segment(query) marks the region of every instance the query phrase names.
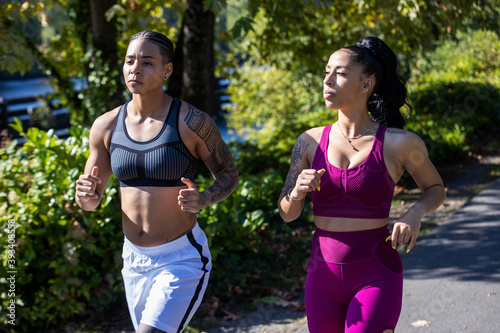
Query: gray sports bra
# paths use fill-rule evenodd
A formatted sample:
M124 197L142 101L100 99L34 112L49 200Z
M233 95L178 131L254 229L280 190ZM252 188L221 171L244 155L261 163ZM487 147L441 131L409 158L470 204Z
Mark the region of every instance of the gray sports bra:
M173 99L169 112L161 130L157 136L151 140L144 142L135 141L128 135L125 122L128 102L120 107L111 139L110 152L112 172L119 181L120 187L169 187L182 186L181 177L193 180L196 170L196 159L184 144L181 139L178 128L178 121L181 102L177 99Z

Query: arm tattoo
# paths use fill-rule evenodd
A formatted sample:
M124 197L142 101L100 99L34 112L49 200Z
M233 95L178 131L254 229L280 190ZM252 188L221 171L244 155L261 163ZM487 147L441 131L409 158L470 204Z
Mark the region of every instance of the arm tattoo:
M204 207L217 202L221 201L229 196L234 190L238 183L238 173L231 153L229 149L222 139L219 129L207 114L195 108L188 104L189 110L185 119L187 126L203 140L210 155L203 160L215 178L213 185L204 191L207 195L200 197L200 204Z
M205 143L209 151L212 152L216 145L217 137L220 136L218 128L211 123L208 118L208 115L201 111L194 108L192 105L188 104L188 113L185 120L189 128L199 136Z
M401 134L406 135L406 131L402 130L387 129L388 134L389 133L396 134Z
M286 180L285 185L282 191L283 194L286 194L295 187L298 176L300 173L298 165L299 161L303 159L306 151L310 144L306 144L304 140L300 136L299 138L294 146L292 153L291 160L290 169Z
M208 166L215 178L213 185L204 191L208 194L208 195L202 203L202 206L207 206L214 203L222 201L230 195L238 185L238 174L237 169L229 149L220 137L219 145L211 153L209 158L206 162Z

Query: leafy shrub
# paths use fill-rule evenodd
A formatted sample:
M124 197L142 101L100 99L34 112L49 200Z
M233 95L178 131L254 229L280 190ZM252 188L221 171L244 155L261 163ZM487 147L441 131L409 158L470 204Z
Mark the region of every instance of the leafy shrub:
M236 159L244 168L245 175L259 172L273 170L278 170L282 173L287 173L292 148L300 134L311 127L322 126L329 122L334 122L337 117L337 113L326 108L322 96L322 73L310 74L288 72L274 67L255 66L247 63L240 68L229 87L232 105L228 109L228 126L236 129L239 135L246 137L244 142L234 143L237 151Z
M469 35L459 34L459 41L447 41L443 43L432 53L417 58L413 66L412 77L409 83L410 101L415 111L406 128L417 133L426 141L432 160L438 164L459 159L466 157L471 145L480 142L489 137L493 139L499 130L500 110L500 59L499 55L500 45L500 39L495 33L486 31L479 31Z
M243 298L251 301L266 293L265 287L281 288L289 288L301 279L297 278L302 275L301 265L308 259L312 224L304 219L287 225L278 214L277 201L283 187L283 179L277 171L266 175L248 175L240 177L239 186L228 198L198 213L198 221L208 237L213 259L213 268L207 294L208 298L215 296L227 302L236 303ZM211 185L212 179L199 176L197 182L201 189ZM306 205L306 216L311 207Z
M1 217L0 242L7 246L9 234L15 234L14 262L9 262L8 248L2 246L1 254L3 271L15 271L16 331L51 331L77 314L84 315L87 320L93 319L107 306L117 301L122 293L120 270L121 262L120 254L122 244L120 210L117 206L115 180L111 181L104 194L102 204L98 210L83 214L74 201L75 181L81 172L88 155L88 131L78 127L71 129L71 137L65 140L59 139L52 134L32 127L25 134L18 120L15 127L27 141L19 149L13 141L8 147L0 149L0 194L2 198L0 207ZM7 297L7 284L3 275L0 290L2 297L1 312L5 314L11 297ZM15 221L15 233L7 229L8 221ZM9 318L2 316L3 324Z
M495 133L498 133L500 117L500 93L493 85L463 81L457 82L438 82L414 92L411 96L411 102L416 112L409 122L406 128L421 136L426 142L431 159L438 164L465 158L467 153L471 149L470 145L481 141Z
M447 40L443 41L433 50L416 57L411 66L411 84L414 89L418 89L420 86L440 81L451 82L455 82L464 80L483 83L488 82L497 87L500 83L500 38L494 31L479 31L481 30L470 33L464 32L458 32L456 40Z

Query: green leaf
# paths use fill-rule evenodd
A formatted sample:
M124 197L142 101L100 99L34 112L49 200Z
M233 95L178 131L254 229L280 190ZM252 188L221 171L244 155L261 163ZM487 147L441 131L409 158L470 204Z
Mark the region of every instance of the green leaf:
M14 117L14 123L9 125L13 128L13 129L17 131L20 135L24 137L25 135L23 128L23 126L21 120L18 119L20 118Z

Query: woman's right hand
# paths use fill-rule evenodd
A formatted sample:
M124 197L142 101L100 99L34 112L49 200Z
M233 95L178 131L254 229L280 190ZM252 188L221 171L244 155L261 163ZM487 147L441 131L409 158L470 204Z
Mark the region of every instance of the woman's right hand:
M306 194L320 188L321 180L321 176L325 173L325 169L318 170L312 169L304 169L299 175L296 182L295 186L289 194L290 197L295 200L300 200L305 198Z
M76 195L81 203L87 202L92 199L99 199L99 196L96 190L97 185L101 183L101 180L97 177L98 173L98 167L94 166L92 169L90 174L82 174L76 182Z

